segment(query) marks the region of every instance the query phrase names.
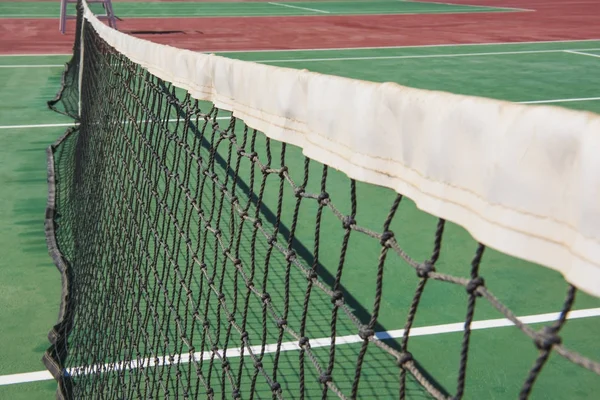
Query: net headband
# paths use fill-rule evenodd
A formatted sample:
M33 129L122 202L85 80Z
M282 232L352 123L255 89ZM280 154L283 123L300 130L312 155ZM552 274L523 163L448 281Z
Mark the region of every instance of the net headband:
M600 116L587 112L574 111L550 106L529 106L475 97L409 88L393 83L374 83L242 61L160 45L115 31L98 20L83 0L84 18L108 44L158 77L188 91L195 99L212 101L219 108L229 110L249 126L265 133L268 137L301 147L306 156L344 172L353 179L390 188L412 199L421 210L461 225L477 240L504 253L549 267L562 273L566 280L589 294L600 296L600 127Z

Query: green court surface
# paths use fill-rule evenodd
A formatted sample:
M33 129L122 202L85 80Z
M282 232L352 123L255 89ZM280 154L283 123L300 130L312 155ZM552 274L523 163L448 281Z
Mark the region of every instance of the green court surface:
M496 7L457 5L449 3L436 3L401 1L373 1L351 2L291 2L279 3L275 2L205 3L175 2L162 3L158 2L134 2L115 2L113 7L116 15L122 18L171 17L213 17L258 16L349 15L384 14L419 14L452 13L499 12L517 11L517 9ZM59 4L54 2L24 3L20 2L1 2L0 7L0 18L57 18L59 14ZM92 4L92 11L103 13L101 6ZM69 10L72 15L76 11L71 3Z
M68 119L45 109L45 101L53 97L60 84L61 65L67 60L67 56L0 56L0 148L0 229L4 252L0 265L0 298L4 307L0 308L0 342L4 343L0 365L0 384L5 375L42 371L41 356L47 346L46 333L56 321L61 281L46 251L43 224L46 190L45 148L64 132ZM530 102L600 112L600 77L596 72L600 64L600 41L443 46L296 51L265 51L221 53L229 57L374 81L392 81L418 88L433 89L519 102ZM473 332L468 371L467 398L515 399L537 353L531 341L514 327L479 329ZM482 264L482 275L491 291L518 316L538 315L559 311L567 288L560 275L545 268L516 260L488 248ZM553 354L534 389L533 398L589 399L592 393L600 391L600 381L596 375ZM439 333L411 338L412 352L422 365L442 384L453 392L459 363L461 333ZM464 289L437 282L429 282L414 326L427 327L464 321L467 303ZM401 329L417 280L412 270L403 267L387 269L380 323L388 331ZM431 248L435 221L406 201L393 228L402 247L416 259L426 258ZM476 245L463 229L450 225L438 269L453 275L465 276ZM600 331L600 317L590 317L570 320L564 329L563 342L568 348L597 361L600 355L594 333ZM366 268L345 274L345 286L358 303L369 309L373 301L374 272ZM359 195L369 199L369 206L359 207L357 220L367 225L380 223L389 205L378 200L389 194L387 190L360 185ZM56 386L51 380L39 382L1 385L0 398L21 399L51 398ZM377 385L377 376L397 375L397 371L371 360L371 368L364 373L374 381L367 388L383 395L394 392L397 388ZM353 263L367 266L378 246L354 244ZM475 321L503 318L484 301L478 301ZM341 361L347 357L350 368L339 373L353 374L356 343L338 347ZM600 300L580 293L575 304L575 310L598 310ZM335 250L322 255L321 263L336 265L340 239L334 236L331 243ZM292 373L297 366L296 351L289 351L283 357L283 363ZM309 231L315 220L309 218L300 230ZM323 224L337 224L329 215ZM341 208L348 208L343 199L339 200ZM322 335L328 336L324 325ZM268 206L274 209L274 199Z

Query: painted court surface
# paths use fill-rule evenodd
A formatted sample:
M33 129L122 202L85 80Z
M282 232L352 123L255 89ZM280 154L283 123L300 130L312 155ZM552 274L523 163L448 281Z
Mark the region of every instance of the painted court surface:
M454 0L450 3L381 1L369 2L329 1L299 2L114 2L121 30L147 39L196 50L217 51L234 58L374 81L392 81L408 86L536 104L547 104L600 113L600 20L593 1ZM58 2L1 2L0 7L0 170L0 236L2 247L0 262L0 399L52 399L57 385L44 373L40 358L48 345L46 334L56 321L61 280L47 253L43 225L47 186L45 148L64 132L70 120L46 109L46 103L59 89L61 74L73 41L73 21L67 36L58 34ZM499 314L485 304L479 304L474 319L481 322L472 337L466 398L515 399L537 352L529 339L512 327L497 327ZM561 305L567 288L560 276L546 269L490 251L485 256L482 273L493 292L518 316L530 316L531 323L551 320ZM433 289L435 295L423 299L423 316L417 319L416 326L426 328L412 342L420 361L431 374L451 389L457 373L462 326L444 329L436 326L463 322L467 295L455 290L448 293ZM599 377L554 355L534 388L533 398L589 399L600 390ZM580 293L563 336L565 346L594 360L600 359L596 337L600 329L600 300ZM387 275L398 282L398 295L385 298L382 324L389 333L402 328L392 318L394 308L406 308L414 290L413 280L405 284L401 270ZM457 229L457 239L448 245L457 265L468 263L475 244ZM407 245L418 251L430 247L431 235L413 227ZM374 368L369 376L385 373ZM406 218L418 224L419 216ZM354 293L358 301L371 302ZM444 266L451 270L457 266L450 263Z

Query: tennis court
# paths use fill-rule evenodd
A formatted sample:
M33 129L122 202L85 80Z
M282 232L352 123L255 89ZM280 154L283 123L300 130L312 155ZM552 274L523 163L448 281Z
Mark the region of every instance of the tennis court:
M60 85L61 74L69 55L0 55L0 164L1 202L0 221L3 256L0 262L0 340L3 344L0 359L0 399L52 399L57 385L39 362L48 345L46 334L55 323L60 297L60 278L47 252L43 224L47 193L45 149L73 123L69 118L47 110L46 101L53 98ZM520 43L466 44L441 45L350 48L255 51L250 43L247 51L221 52L217 54L237 59L377 82L391 81L415 88L438 90L529 104L545 104L600 113L600 40L591 37L586 40L553 40ZM235 3L116 3L115 10L121 17L164 17L187 16L300 16L313 15L462 13L508 13L517 12L517 7L487 6L485 0L478 6L459 4L379 1L373 2ZM476 327L472 334L465 398L515 399L538 352L529 338L508 323L490 304L479 302L475 314ZM460 350L467 295L462 288L432 282L425 293L415 323L412 353L439 384L453 391L460 359ZM502 254L487 248L481 268L486 284L506 306L537 329L545 322L554 321L563 304L568 287L559 273ZM536 384L531 398L558 398L587 399L600 390L600 378L595 374L553 354ZM384 336L399 337L419 279L411 269L400 266L386 271L387 294L383 297L377 329ZM569 321L561 332L564 345L596 361L600 356L595 333L600 332L600 299L579 292ZM393 226L398 241L413 258L426 259L431 251L437 220L417 209L410 200L404 199ZM449 223L443 255L436 268L457 276L467 276L477 243L461 228ZM374 272L366 267L344 272L344 287L351 295L346 301L358 315L366 316L373 302ZM397 398L397 384L390 385L399 372L376 358L363 371L364 389L385 398ZM391 191L377 187L360 188L363 198L376 199L373 206L360 208L356 219L374 230L385 218ZM56 18L59 6L54 3L1 2L0 16L10 18ZM322 247L334 249L321 254L320 263L325 266L323 280L332 279L339 256L341 235L323 239ZM380 247L354 244L348 255L355 265L371 265ZM346 359L349 368L335 371L347 377L354 375L354 358L360 343L352 341L338 348L340 364ZM310 254L314 237L314 208L297 235L306 238L305 249ZM297 350L291 348L282 355L280 371L292 373L297 367ZM290 153L287 164L302 169L301 154ZM328 330L318 319L313 321L320 338L328 338ZM277 210L276 188L266 189L274 192L267 208ZM327 344L314 347L317 355L327 357ZM355 334L350 327L340 326L339 336ZM341 199L336 206L349 211L349 201ZM339 224L335 219L324 217L324 226ZM329 187L330 193L348 191L340 186ZM318 387L308 394L320 398ZM416 388L413 397L422 396Z

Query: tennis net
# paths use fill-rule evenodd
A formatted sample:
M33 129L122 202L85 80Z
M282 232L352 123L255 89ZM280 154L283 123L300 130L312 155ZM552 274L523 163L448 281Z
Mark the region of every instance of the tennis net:
M586 373L583 383L598 382L599 363L566 347L560 334L570 315L576 317L575 296L592 305L600 293L597 242L585 248L573 236L577 226L591 243L600 236L597 224L591 229L586 221L565 227L575 208L592 219L597 208L575 194L568 203L552 202L550 183L546 192L530 182L537 172L519 169L500 178L459 174L463 167L472 170L489 143L460 135L505 128L553 132L559 124L583 142L600 126L596 116L557 109L535 108L339 78L255 64L156 45L106 28L80 1L73 57L66 68L60 92L49 107L76 118L77 124L48 149L49 196L46 229L50 252L63 277L63 295L59 320L48 336L52 344L43 361L58 382L58 398L394 398L441 398L483 397L482 384L469 379L469 370L498 368L478 348L489 354L491 343L471 343L472 332L485 327L515 325L530 357L509 358L509 368L519 372L519 383L506 381L511 397L527 398L552 353ZM516 284L556 313L521 318L490 291L491 286L507 292ZM553 227L539 204L522 201L518 219L507 206L512 199L541 199L568 209L551 216L560 230ZM543 273L544 281L509 276L522 269ZM521 197L493 197L499 191L524 190L523 182L532 187ZM564 172L546 178L559 186L574 177ZM505 256L486 246L544 265L547 269ZM456 332L449 338L420 341L419 336ZM534 309L526 298L512 307L523 313ZM445 106L452 120L439 118ZM580 165L575 172L597 174ZM512 175L526 178L501 183ZM480 122L480 111L491 117ZM476 190L482 177L485 190ZM503 352L490 350L499 359Z

